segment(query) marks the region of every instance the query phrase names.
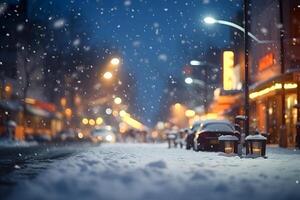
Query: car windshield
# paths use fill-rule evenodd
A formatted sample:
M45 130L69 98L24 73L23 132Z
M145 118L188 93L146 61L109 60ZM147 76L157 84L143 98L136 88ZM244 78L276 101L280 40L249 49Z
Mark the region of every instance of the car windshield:
M217 123L212 123L204 124L201 130L205 130L213 132L214 131L226 132L230 132L234 131L234 129L230 124L226 123L219 123L215 122Z
M104 135L108 133L108 131L104 129L97 129L92 131L92 135L95 135L93 136L98 135Z
M194 131L198 130L200 128L201 124L200 123L198 124L194 124L191 130Z

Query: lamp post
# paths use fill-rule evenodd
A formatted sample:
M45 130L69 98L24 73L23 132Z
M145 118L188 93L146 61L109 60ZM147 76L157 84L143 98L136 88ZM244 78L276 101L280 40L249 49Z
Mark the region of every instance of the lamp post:
M202 20L207 24L220 24L232 27L239 30L243 32L250 37L255 41L258 43L271 43L275 41L267 40L260 40L254 35L250 32L248 31L248 27L246 31L246 25L245 28L244 28L234 23L228 21L215 19L215 18L209 16L207 17L206 17ZM246 4L246 0L245 0L245 4ZM248 11L248 8L247 9Z
M244 32L244 38L245 46L244 50L245 62L245 70L244 77L245 75L244 88L244 113L246 117L245 118L244 129L246 137L248 134L249 136L249 82L250 84L249 77L249 39L247 36L251 37L252 39L258 43L269 43L273 41L264 41L260 40L253 35L253 34L249 32L248 21L249 1L250 0L244 0L244 16L245 26L244 28L238 25L228 21L222 20L218 20L211 17L207 17L203 19L206 24L214 24L216 23L229 26Z
M245 68L244 95L244 110L246 118L245 119L245 125L244 129L245 131L245 135L248 136L249 134L249 119L250 115L249 108L249 82L250 84L249 77L249 39L247 36L249 35L248 26L248 20L249 0L244 0L244 20L245 24L244 39L245 50L244 54L245 64Z

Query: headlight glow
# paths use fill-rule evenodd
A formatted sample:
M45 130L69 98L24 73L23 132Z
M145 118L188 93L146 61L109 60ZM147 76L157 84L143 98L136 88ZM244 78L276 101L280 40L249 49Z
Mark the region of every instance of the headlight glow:
M108 141L111 142L113 139L112 135L108 135L104 138Z

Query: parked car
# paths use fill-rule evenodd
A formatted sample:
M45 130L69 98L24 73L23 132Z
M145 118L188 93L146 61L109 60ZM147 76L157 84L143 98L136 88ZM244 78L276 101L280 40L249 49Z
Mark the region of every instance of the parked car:
M201 124L200 128L196 133L194 139L194 150L197 151L201 151L199 150L206 151L218 151L219 149L219 142L218 137L222 135L233 135L239 138L240 138L240 136L239 132L235 131L234 125L228 121L226 120L206 120Z
M192 127L187 133L185 137L186 149L189 150L192 148L194 148L194 138L196 133L200 128L202 122L200 121L198 121L194 123Z
M34 134L26 134L25 139L25 141L30 142L45 143L50 143L51 141L51 137L49 135L37 133L32 133Z
M59 132L53 137L53 141L56 142L74 142L78 140L79 138L78 139L78 134L75 130L71 129L65 129L67 130L63 130Z
M113 132L112 127L108 126L103 126L105 127L96 128L92 130L90 136L91 134L92 141L95 143L99 143L103 142L108 143L115 143L116 141L116 134Z

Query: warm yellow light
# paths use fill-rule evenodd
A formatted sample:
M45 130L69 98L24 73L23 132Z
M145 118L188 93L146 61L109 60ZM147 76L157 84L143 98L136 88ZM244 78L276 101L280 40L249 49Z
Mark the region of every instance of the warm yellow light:
M121 119L130 126L136 129L143 129L144 125L143 127L143 124L134 119L129 116L126 116Z
M267 88L263 89L259 91L250 93L249 97L251 98L249 99L254 99L260 96L266 95L267 94L273 91L282 89L282 84L280 83L275 83L275 84ZM285 83L284 85L284 89L294 89L298 87L299 86L295 83Z
M95 120L93 119L89 119L89 124L90 126L94 126L95 124Z
M72 114L72 112L71 108L66 108L65 111L65 115L69 118L71 118Z
M194 110L186 110L185 112L185 116L189 118L194 117L196 113L195 112Z
M218 117L218 114L216 113L207 113L207 114L200 117L200 120L215 119L219 118Z
M121 110L119 113L120 117L124 117L129 116L131 115L124 110Z
M233 79L234 73L234 53L231 51L224 51L223 54L223 89L226 90L233 90L234 88L234 83Z
M13 88L9 85L6 85L4 89L4 90L6 93L10 93L12 89Z
M104 73L103 77L108 80L109 79L111 79L113 75L112 74L112 73L108 71Z
M101 125L103 122L103 118L99 117L96 119L96 124L99 125Z
M111 64L115 66L119 65L120 61L120 59L118 58L112 58L110 62Z
M234 153L234 146L233 142L229 141L225 141L225 148L224 149L225 153L232 154L230 153Z
M82 121L83 124L86 125L90 122L89 121L87 118L83 118Z
M182 105L180 103L176 103L175 105L175 109L180 109Z
M156 131L153 131L151 134L152 138L157 138L159 135L160 134Z
M31 98L26 98L25 101L27 104L35 104L36 102L36 100Z
M120 104L122 103L122 99L120 97L116 97L114 100L114 103L119 105Z
M61 106L64 107L65 107L67 103L67 99L64 97L62 97L60 101Z
M84 135L80 132L78 134L78 138L82 139Z
M121 133L125 133L128 128L127 124L124 122L120 122L119 127L120 134Z
M119 115L118 110L117 112L116 110L112 112L113 116L116 117Z
M297 84L295 83L285 83L284 86L285 89L293 89L297 88Z

